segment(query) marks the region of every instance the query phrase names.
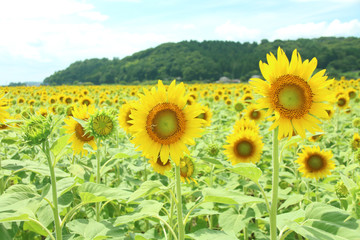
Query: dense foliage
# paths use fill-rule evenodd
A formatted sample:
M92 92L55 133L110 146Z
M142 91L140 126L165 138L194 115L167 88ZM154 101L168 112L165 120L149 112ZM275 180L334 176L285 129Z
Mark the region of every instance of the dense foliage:
M177 43L165 43L153 48L138 52L122 59L116 58L111 60L106 58L99 59L95 58L73 63L67 69L56 72L44 80L45 84L55 85L84 83L101 84L137 84L143 81L161 79L165 80L177 78L186 81L197 80L203 82L209 82L217 80L223 76L244 81L253 75L260 74L258 65L259 59L265 61L266 55L269 51L275 53L277 48L281 46L289 56L296 47L302 54L303 59L310 59L316 56L318 60L318 69L326 68L329 76L339 78L344 74L348 78L359 78L360 62L360 38L351 37L347 38L323 37L315 39L303 39L283 41L278 39L273 42L262 40L260 44L247 42L243 43L227 41L184 41Z

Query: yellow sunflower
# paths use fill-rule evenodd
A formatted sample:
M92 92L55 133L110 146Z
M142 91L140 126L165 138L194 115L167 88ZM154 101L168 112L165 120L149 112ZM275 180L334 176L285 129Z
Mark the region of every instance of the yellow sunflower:
M119 125L124 129L126 133L131 133L130 131L130 127L132 126L132 123L128 122L133 119L130 118L131 110L135 108L134 107L133 104L134 106L135 101L129 101L122 105L119 111L118 118Z
M243 118L241 119L236 121L234 127L234 133L239 132L247 130L250 130L254 132L259 133L259 126L255 123L256 122L247 118Z
M349 103L349 99L348 95L344 94L339 94L336 99L336 103L337 107L341 109L345 109L348 105Z
M151 165L153 167L154 171L160 174L164 175L165 171L170 171L172 167L170 160L169 160L165 163L162 162L160 158L161 157L157 157L155 161L155 159L151 159L148 161Z
M184 156L180 161L180 173L181 181L185 183L185 179L189 184L191 179L193 181L197 184L197 181L192 177L194 174L195 169L194 162L192 158L188 156Z
M131 125L130 131L134 132L132 142L138 147L137 150L141 150L144 156L148 157L149 159L156 158L160 155L160 159L165 164L168 160L170 155L173 162L178 166L180 162L180 158L184 156L184 152L189 153L188 149L186 145L191 145L195 144L194 138L199 137L202 130L203 119L195 118L203 112L198 104L186 105L188 99L185 93L185 88L183 82L177 85L175 80L171 83L167 90L160 79L156 88L154 87L149 91L144 88L144 94L140 94L140 100L134 104L135 109L131 111L130 120Z
M229 144L224 146L225 150L224 153L232 163L232 165L239 163L247 163L251 162L254 163L259 161L261 156L262 150L264 144L262 143L261 138L257 133L249 129L247 130L239 131L232 134L227 137L227 143Z
M94 113L94 107L89 106L85 105L81 105L78 107L75 106L72 112L72 114L74 118L70 117L69 117L65 119L64 120L66 124L64 127L67 131L65 132L72 135L69 139L69 143L72 143L72 147L74 151L74 154L80 153L82 155L87 155L88 151L83 148L83 147L85 143L89 144L95 151L97 148L93 135L91 137L89 133L85 133L85 130L81 124L74 119L75 118L85 121L87 121L90 117L90 115Z
M353 139L351 143L352 149L355 150L360 149L360 137L358 133L355 133L353 137Z
M202 123L205 124L202 126L210 126L211 124L212 113L209 108L210 107L205 106L201 106L201 108L203 112L199 115L196 117L204 120L206 120Z
M4 99L4 94L1 94L0 92L0 123L4 123L7 121L5 120L10 118L10 114L6 111L8 108L8 103L6 99Z
M331 84L332 81L327 80L327 76L324 76L326 70L322 70L311 76L317 65L317 59L313 57L312 61L306 60L303 62L299 53L295 50L293 51L291 61L290 63L283 50L279 47L277 54L277 58L271 53L266 55L268 63L259 62L259 66L265 81L257 78L252 78L250 82L256 92L265 97L259 99L258 102L260 108L268 109L267 115L276 114L271 120L275 120L269 130L279 127L279 140L283 137L292 136L294 130L305 139L305 128L312 133L322 130L317 124L322 123L316 118L328 117L326 110L328 105L323 102L331 100L331 95L327 87Z
M245 112L245 117L254 121L257 123L261 122L265 117L265 112L263 110L259 109L253 104L248 106Z
M332 159L333 155L331 151L327 151L321 150L319 146L314 147L305 147L301 154L299 152L299 157L295 162L299 164L300 166L298 170L303 173L304 177L313 178L317 179L326 177L327 175L331 175L330 169L331 170L335 168L334 161L330 159Z

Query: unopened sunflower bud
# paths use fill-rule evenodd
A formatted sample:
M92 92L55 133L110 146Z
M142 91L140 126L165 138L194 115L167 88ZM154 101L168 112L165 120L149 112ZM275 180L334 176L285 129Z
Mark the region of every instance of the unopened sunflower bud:
M214 144L210 144L207 149L207 152L209 156L216 157L218 155L219 151L220 150L218 145Z
M98 112L91 116L87 124L86 129L90 134L96 138L99 138L104 139L108 137L114 133L116 125L114 112L110 110L102 110Z
M353 127L358 128L360 128L360 118L355 118L352 122Z
M335 190L336 194L338 197L339 198L343 198L347 197L349 193L348 190L345 185L341 180L340 182L338 182L335 186Z
M33 115L26 121L23 127L24 137L25 142L26 142L30 145L38 145L46 141L51 132L51 126L50 119L45 117L41 115Z

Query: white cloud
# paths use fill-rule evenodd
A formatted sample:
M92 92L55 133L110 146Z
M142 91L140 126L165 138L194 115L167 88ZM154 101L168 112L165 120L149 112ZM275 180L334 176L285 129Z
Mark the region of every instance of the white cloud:
M281 39L287 39L308 38L312 38L324 36L344 36L342 37L351 36L360 36L360 21L356 19L347 22L342 22L338 20L335 20L329 23L325 22L314 23L312 22L304 24L300 24L292 25L277 29L274 33L270 38L270 40Z
M103 22L109 17L99 12L95 11L93 5L81 1L69 0L56 1L54 0L45 0L23 1L15 0L9 1L7 5L0 6L0 27L1 31L0 44L0 60L9 57L15 59L27 59L34 60L38 62L63 61L73 61L86 58L101 57L122 57L147 48L155 46L163 42L170 41L170 39L161 34L147 33L138 34L129 32L115 28L109 28Z
M221 25L216 27L215 32L217 35L218 33L219 38L234 41L252 41L258 39L260 35L260 31L257 29L251 29L241 25L235 24L228 20L227 22Z

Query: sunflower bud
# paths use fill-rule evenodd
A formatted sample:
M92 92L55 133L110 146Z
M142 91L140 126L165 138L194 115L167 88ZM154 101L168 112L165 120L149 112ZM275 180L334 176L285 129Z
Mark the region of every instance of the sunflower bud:
M244 106L241 102L237 102L234 106L234 107L237 112L242 112L240 111L244 110L245 107Z
M335 191L338 198L343 198L347 197L349 193L348 190L345 185L341 180L340 182L338 182L335 186Z
M33 115L26 121L23 127L24 137L25 142L26 142L30 145L38 145L46 141L51 132L51 126L50 119L45 117L41 115Z
M216 157L218 155L219 151L220 150L218 145L214 144L210 144L206 150L209 156Z
M360 128L360 118L355 118L352 122L353 127L358 128Z
M87 124L86 129L87 131L91 133L91 135L95 137L95 138L99 138L104 139L108 137L115 132L116 123L115 120L115 116L114 111L108 110L101 110L91 116Z
M359 134L355 133L351 142L351 146L354 151L357 151L355 150L360 149L360 138Z

